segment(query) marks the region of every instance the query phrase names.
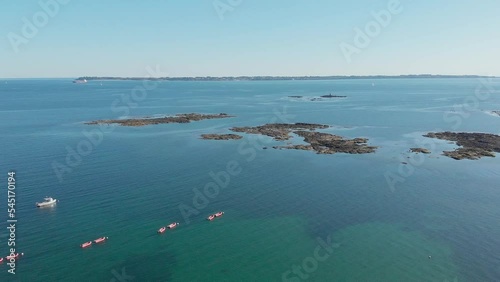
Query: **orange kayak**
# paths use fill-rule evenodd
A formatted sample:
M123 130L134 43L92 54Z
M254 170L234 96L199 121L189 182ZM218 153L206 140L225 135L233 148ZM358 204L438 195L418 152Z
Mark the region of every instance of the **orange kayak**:
M180 224L178 223L172 223L167 226L169 229L172 229L178 226Z
M94 239L94 243L100 243L105 241L109 238L107 237L102 237L100 238L99 238L95 240Z
M25 255L23 254L25 253L17 253L14 255L10 255L5 258L6 260L17 259L21 256ZM3 257L2 260L3 262Z
M89 242L86 242L82 244L81 243L81 248L86 248L92 245L92 241L87 241Z

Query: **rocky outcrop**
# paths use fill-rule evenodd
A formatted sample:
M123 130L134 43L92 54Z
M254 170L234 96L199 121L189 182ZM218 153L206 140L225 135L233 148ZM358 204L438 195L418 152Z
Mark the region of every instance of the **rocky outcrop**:
M289 149L315 151L319 154L329 154L340 153L357 154L374 153L377 147L367 146L368 139L364 138L344 139L343 137L331 134L316 132L315 129L324 129L329 127L328 125L301 123L296 123L294 124L270 124L254 127L240 127L230 129L236 132L243 132L253 134L262 134L274 138L275 140L282 141L289 140L292 132L297 135L303 137L305 142L309 144L299 144L295 145L291 144L283 146L273 146L274 149Z
M208 119L214 119L234 117L225 113L215 114L207 114L190 113L186 114L178 114L174 116L169 116L157 118L138 118L115 120L100 120L88 122L84 123L89 125L108 124L117 124L123 126L141 126L161 124L172 123L189 123L192 121L198 121Z
M336 95L328 94L329 95L324 95L317 97L308 97L306 98L310 101L323 101L324 99L337 98L346 98L347 96ZM297 99L304 98L304 96L292 95L294 96L287 96L290 98L295 98Z
M348 153L349 154L361 154L372 153L376 151L377 147L371 146L367 146L368 139L364 138L344 139L343 137L331 134L325 133L306 131L295 131L294 133L304 138L304 141L311 145L296 145L280 146L279 148L303 150L313 150L320 154Z
M466 159L476 160L482 157L495 157L495 152L500 152L500 136L487 133L469 133L441 132L439 133L429 133L423 136L425 137L434 138L456 142L457 145L462 147L452 151L444 151L443 155L453 158L457 160Z
M328 125L314 124L305 123L283 124L277 123L275 124L266 124L261 126L251 127L234 127L229 130L236 132L241 132L253 134L260 134L268 136L274 138L275 140L282 141L287 140L291 138L290 133L295 130L309 130L324 129L329 127Z
M472 148L468 147L470 148L459 148L454 151L444 151L443 154L444 155L457 160L465 159L476 160L481 158L482 157L495 157L495 155L492 151L488 151L480 148Z
M237 140L242 138L242 136L234 134L202 134L201 137L201 139L210 140Z
M427 149L423 148L410 148L410 151L414 153L419 153L428 154L432 153Z
M319 96L322 98L346 98L347 96L336 95L328 94L329 95L325 95Z

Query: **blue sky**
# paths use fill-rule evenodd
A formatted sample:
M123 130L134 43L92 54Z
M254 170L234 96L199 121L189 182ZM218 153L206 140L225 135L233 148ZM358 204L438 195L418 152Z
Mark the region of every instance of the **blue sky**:
M317 0L306 1L296 0L146 0L142 1L122 0L59 0L62 4L56 0L22 1L0 0L0 77L75 77L87 75L106 76L147 76L146 66L158 67L170 76L302 75L359 75L382 74L390 75L419 73L500 75L500 1L492 0L475 1L455 0L432 1L400 0L401 11L395 15L389 12L387 4L394 0L363 0L351 1ZM362 30L374 20L372 13L386 10L392 15L389 23L373 34L367 46L355 45L356 27ZM58 3L58 11L52 15L47 14L40 3ZM340 47L342 43L357 48L348 61ZM27 25L23 18L39 29L25 37L22 28ZM230 8L218 12L214 6ZM38 14L38 27L33 18ZM43 13L47 15L45 25Z

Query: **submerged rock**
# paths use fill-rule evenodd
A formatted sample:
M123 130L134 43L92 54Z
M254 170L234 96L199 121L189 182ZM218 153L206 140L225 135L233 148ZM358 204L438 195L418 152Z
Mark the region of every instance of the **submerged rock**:
M410 148L410 151L414 153L419 153L428 154L432 153L427 149L423 148Z

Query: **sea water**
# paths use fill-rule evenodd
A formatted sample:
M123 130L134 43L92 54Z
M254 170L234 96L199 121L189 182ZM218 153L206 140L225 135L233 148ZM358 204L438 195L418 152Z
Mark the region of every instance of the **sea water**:
M496 281L500 280L500 157L457 161L442 155L443 150L452 150L457 147L449 142L422 137L426 132L447 131L500 133L500 117L490 113L500 108L500 80L460 79L370 79L315 81L289 81L163 82L146 85L141 81L91 81L86 84L73 84L67 79L25 79L0 81L0 178L2 190L0 200L0 256L8 256L7 172L16 172L16 251L26 254L16 262L15 275L7 272L11 267L4 262L0 267L0 281ZM378 146L376 153L357 155L344 154L318 155L311 151L275 150L271 146L287 144L270 138L244 134L241 140L217 141L199 139L204 133L230 133L233 126L252 126L274 123L301 122L326 124L332 127L322 131L347 138L364 137L370 146ZM85 125L90 120L172 115L182 113L223 113L231 114L232 118L206 120L184 124L166 124L137 127ZM52 208L36 208L35 203L50 195L60 201ZM81 250L80 243L108 235L107 242ZM172 222L179 222L181 226L160 236L155 231ZM433 149L431 154L417 156L408 152L413 146ZM220 209L225 215L211 222L204 218ZM330 93L348 97L311 100ZM302 145L302 139L295 135L289 142ZM218 189L206 190L207 185L218 181ZM228 164L238 172L229 175Z

